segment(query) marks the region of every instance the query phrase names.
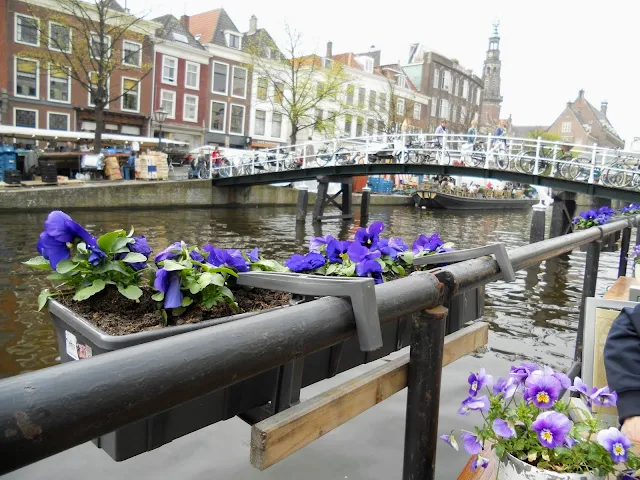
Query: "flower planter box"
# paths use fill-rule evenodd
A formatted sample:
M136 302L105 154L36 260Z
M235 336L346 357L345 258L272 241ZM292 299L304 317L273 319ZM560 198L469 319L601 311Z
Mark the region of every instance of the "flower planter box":
M599 476L592 473L584 473L580 474L572 473L561 473L548 470L543 470L522 461L507 453L500 458L496 480L604 480L605 476Z

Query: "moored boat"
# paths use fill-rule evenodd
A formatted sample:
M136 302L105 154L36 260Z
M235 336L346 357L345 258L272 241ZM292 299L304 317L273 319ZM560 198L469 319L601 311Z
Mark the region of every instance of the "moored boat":
M412 196L415 206L433 209L474 210L513 209L517 209L530 207L539 202L539 199L524 196L522 191L511 192L513 191L490 190L476 193L463 192L460 188L447 192L426 189L414 192Z

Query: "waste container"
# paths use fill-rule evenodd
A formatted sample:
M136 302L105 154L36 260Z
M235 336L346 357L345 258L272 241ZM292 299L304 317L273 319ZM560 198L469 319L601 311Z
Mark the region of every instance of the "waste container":
M41 176L42 182L45 183L57 184L57 166L55 161L51 160L40 160L39 165Z

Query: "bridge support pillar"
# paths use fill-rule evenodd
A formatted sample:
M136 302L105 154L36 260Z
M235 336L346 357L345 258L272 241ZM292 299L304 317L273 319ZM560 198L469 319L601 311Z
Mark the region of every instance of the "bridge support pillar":
M362 191L361 204L361 225L366 224L368 219L370 206L371 196L371 187L364 187Z
M544 240L545 236L546 208L543 204L533 205L533 213L530 234L530 243L535 243Z
M564 192L553 192L553 197L554 201L552 209L552 214L550 232L549 236L552 238L564 235L572 232L572 222L576 212L576 193L563 191Z
M308 199L309 195L307 186L302 186L298 192L296 219L297 222L305 222L306 217L307 213L308 203Z
M352 177L326 176L318 177L318 191L313 212L313 222L315 223L330 219L352 219L351 209L352 203L352 189L353 181ZM342 212L338 215L324 215L324 210L327 205L333 205ZM341 190L333 195L328 195L328 185L331 183L341 183ZM342 195L340 205L335 199L340 195Z

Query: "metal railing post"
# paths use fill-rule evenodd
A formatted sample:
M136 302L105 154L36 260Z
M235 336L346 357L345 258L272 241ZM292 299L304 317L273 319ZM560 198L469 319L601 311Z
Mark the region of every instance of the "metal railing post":
M334 137L333 144L333 151L332 160L334 161L334 165L337 165L337 155L338 143L336 139Z
M541 146L541 141L542 139L539 135L537 138L536 151L536 155L534 168L533 173L535 176L539 175L539 165Z
M447 141L447 132L445 132L442 137L443 139L441 149L441 153L440 164L444 164L444 158Z
M555 177L559 169L558 167L557 152L558 148L557 144L553 144L553 165L552 170L550 173L550 177Z
M583 350L583 336L585 320L586 299L595 296L599 264L599 260L602 244L602 240L599 239L592 242L587 245L587 253L581 303L579 316L579 320L574 357L574 361L581 362Z
M600 171L599 184L604 184L602 177L603 177L604 168L606 163L607 149L603 147L602 152L601 168ZM612 172L610 173L616 174L619 172Z
M507 158L508 162L508 170L511 165L512 154L513 148L513 142L511 139L508 144L508 151L507 149L508 154Z
M435 478L436 448L438 441L438 419L446 321L448 310L443 305L412 315L413 326L411 334L410 356L408 374L408 386L403 469L402 480L431 480Z
M622 277L626 276L627 271L628 257L628 253L630 244L631 232L631 227L623 228L622 234L620 256L619 262L618 277Z
M251 157L251 174L253 175L255 174L256 166L255 167L256 159L258 154L257 153L253 153Z
M597 143L594 143L592 147L591 165L591 169L589 178L588 183L593 184L595 181L595 169L596 161L597 147Z
M491 146L491 136L490 133L487 137L486 149L485 156L485 163L483 168L485 169L489 169L489 157Z
M365 148L365 163L368 164L369 162L369 153L370 137L368 137L366 141Z

